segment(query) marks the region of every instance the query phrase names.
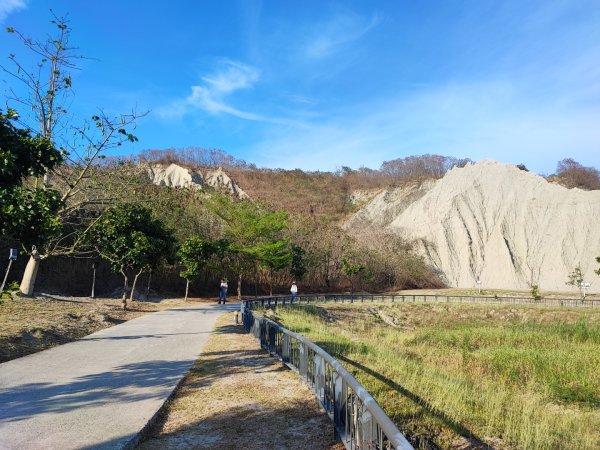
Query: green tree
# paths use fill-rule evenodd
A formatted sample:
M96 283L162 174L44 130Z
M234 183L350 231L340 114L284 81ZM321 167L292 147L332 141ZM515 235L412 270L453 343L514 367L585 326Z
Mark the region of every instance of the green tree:
M252 247L248 248L247 252L255 257L259 265L267 270L269 286L269 292L272 297L273 293L273 273L289 266L292 257L289 247L289 242L285 239L277 239L259 243Z
M66 150L63 154L63 164L57 164L35 174L34 188L38 189L42 181L44 188L59 192L20 196L16 201L24 216L42 214L42 219L29 218L31 234L36 235L36 250L31 249L32 253L26 268L20 288L22 293L32 295L40 261L51 255L82 255L82 249L88 232L107 204L115 199L114 177L104 183L98 183L96 164L106 150L120 146L125 142L133 142L138 139L128 130L133 127L138 116L135 112L111 118L100 110L91 115L91 120L80 121L70 116L67 108L72 102L72 78L70 72L76 68L81 57L70 43L71 29L67 20L56 16L52 12L52 25L55 32L42 41L28 37L11 27L6 30L18 39L38 60L34 67L29 69L22 64L14 53L9 55L10 67L0 64L0 69L9 76L9 80L24 88L26 93L20 96L9 82L7 100L13 103L24 113L19 118L20 123L30 130L34 130L48 142ZM57 221L53 222L50 234L42 226L58 203ZM47 208L28 207L31 202L46 201Z
M354 293L354 279L356 275L361 273L367 269L365 265L357 261L355 255L349 254L342 258L341 263L341 272L346 276L349 281L351 285L351 292Z
M600 276L600 269L599 267L596 271L595 269L595 273ZM597 256L596 260L599 264L600 262L600 257L598 257Z
M283 239L282 232L288 228L288 216L286 211L267 212L258 205L248 200L235 201L223 195L215 195L212 199L210 209L223 220L223 233L229 244L228 250L229 262L237 276L237 297L241 299L241 291L244 274L251 270L257 262L274 268L279 265L277 261L281 256L281 244L274 244Z
M44 241L59 232L60 228L58 213L61 203L59 194L56 190L45 187L27 186L27 178L41 176L62 162L63 155L61 151L55 148L50 141L42 136L32 136L28 130L17 128L13 123L18 117L15 111L9 110L5 115L0 110L0 235L18 240L26 250Z
M534 300L537 301L541 300L541 296L539 290L539 286L536 284L532 284L534 285L530 285L531 291L531 295Z
M306 261L305 254L306 256L306 251L301 247L292 243L291 248L290 273L295 280L300 280L304 277L307 272Z
M133 300L134 291L139 275L158 261L170 255L173 249L173 238L171 232L165 228L161 222L153 218L151 211L143 206L135 204L122 204L108 210L94 226L90 235L90 243L101 257L109 262L113 270L121 273L124 279L124 285L122 301L124 310L127 308L127 295L129 288L129 272L133 272L134 276L129 301Z
M575 287L579 290L582 295L582 285L584 280L584 276L582 271L580 265L577 265L572 272L571 272L568 277L568 281L564 284L569 285Z
M213 243L205 240L197 236L188 239L182 243L177 252L179 262L184 266L184 270L179 275L186 280L185 301L187 301L190 282L198 278L207 266L211 258L215 253L217 249Z

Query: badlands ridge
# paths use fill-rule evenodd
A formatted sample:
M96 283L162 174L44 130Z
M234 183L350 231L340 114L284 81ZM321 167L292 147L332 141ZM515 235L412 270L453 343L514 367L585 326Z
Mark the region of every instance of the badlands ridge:
M479 279L483 288L527 289L533 284L546 291L562 291L575 289L564 284L575 267L580 264L586 281L594 285L598 277L594 272L598 265L594 258L600 256L600 234L598 224L600 216L600 191L586 191L566 188L549 182L542 177L519 169L514 166L490 161L483 161L461 168L454 168L439 180L426 182L418 186L389 189L381 192L369 201L344 224L344 228L357 237L375 227L380 227L418 242L419 250L431 265L441 272L449 285L455 287L474 287Z
M600 282L594 271L599 265L594 259L600 255L600 234L598 224L600 216L600 192L571 189L549 182L545 178L510 165L487 160L451 170L441 179L379 191L358 191L351 194L349 201L362 205L342 226L357 239L375 229L383 229L417 242L418 251L440 272L449 286L471 288L480 280L482 288L527 289L534 285L545 291L566 291L575 289L565 284L574 268L580 264L585 281L595 284ZM175 164L166 165L156 164L146 168L150 182L158 185L198 189L210 188L243 200L250 197L221 169L200 171L188 169Z
M163 165L165 164L155 164L147 167L147 172L150 182L156 185L162 186L197 189L199 190L209 188L231 195L239 199L248 199L249 197L220 167L215 170L207 170L204 175L198 170L191 170L175 164Z

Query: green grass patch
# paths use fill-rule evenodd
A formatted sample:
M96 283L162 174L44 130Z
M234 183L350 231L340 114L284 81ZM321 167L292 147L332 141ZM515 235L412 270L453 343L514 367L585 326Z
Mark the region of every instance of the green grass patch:
M373 395L391 417L419 446L436 445L446 449L483 443L499 448L552 449L561 448L600 448L600 312L580 309L558 309L522 306L474 305L380 304L358 305L325 304L321 306L284 307L267 313L287 327L308 337L340 360Z

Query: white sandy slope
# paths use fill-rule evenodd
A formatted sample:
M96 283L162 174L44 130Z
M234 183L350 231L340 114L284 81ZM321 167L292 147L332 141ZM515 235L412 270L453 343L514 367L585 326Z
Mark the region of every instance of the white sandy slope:
M359 233L365 229L373 226L382 227L386 226L405 210L409 206L428 192L432 188L434 182L429 180L423 183L388 189L379 192L357 191L353 192L350 197L350 202L354 204L360 204L364 205L346 222L342 227L352 234Z
M383 207L374 203L378 196L347 223L356 230L357 226L365 227L369 221L410 238L419 240L422 251L430 263L443 272L450 286L461 287L474 287L477 279L481 280L483 288L528 289L531 284L537 284L543 290L563 291L574 289L565 284L574 267L580 264L587 282L591 282L593 290L600 285L600 279L593 271L599 266L594 259L600 255L600 191L586 191L565 188L548 182L540 176L520 170L513 166L490 161L482 161L474 165L453 169L441 179L433 183L425 193L411 194L415 200L409 204L410 199L396 193L399 200ZM396 206L398 212L390 222L377 215L377 210L386 215Z
M159 164L155 164L148 167L147 171L150 182L157 185L162 186L185 188L201 190L209 187L221 192L229 194L240 199L246 199L250 197L220 168L210 171L206 171L204 175L199 171L190 169L174 164L167 165Z
M206 172L205 177L205 184L217 190L225 192L240 199L247 199L250 197L226 174L221 167L216 170Z
M202 189L204 185L204 180L202 175L200 172L187 169L176 164L165 165L159 164L154 164L156 165L149 166L147 170L150 181L154 184L161 186Z

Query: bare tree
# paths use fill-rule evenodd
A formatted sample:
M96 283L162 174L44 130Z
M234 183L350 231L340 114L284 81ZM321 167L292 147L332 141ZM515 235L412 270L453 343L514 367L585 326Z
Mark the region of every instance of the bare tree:
M55 26L54 34L43 41L34 40L11 28L6 29L9 33L15 35L25 48L38 57L38 63L30 71L21 63L15 54L8 55L13 67L0 66L1 70L27 93L19 96L19 88L8 87L7 100L18 105L24 113L21 117L21 124L52 142L63 150L65 163L46 173L43 177L43 185L61 192L61 204L57 217L63 229L59 237L42 243L31 250L31 257L27 265L21 285L21 293L32 295L39 262L51 255L72 255L85 256L86 252L82 250L84 237L101 213L106 204L112 201L116 191L114 182L109 176L99 177L96 165L106 151L137 139L130 131L135 128L135 121L142 115L133 111L128 114L111 117L100 110L79 124L69 115L68 110L73 99L71 71L77 70L77 62L83 58L70 43L72 30L66 17L57 17L53 12L51 23ZM36 178L34 182L37 187L40 181Z
M447 172L454 167L464 167L467 163L472 162L468 159L459 159L452 157L426 154L418 156L411 156L383 162L380 169L384 174L403 181L407 181L431 178L441 178Z
M596 169L592 167L586 167L571 158L567 158L558 162L557 166L556 175L560 183L569 188L575 188L575 187L586 190L600 190L600 172Z

